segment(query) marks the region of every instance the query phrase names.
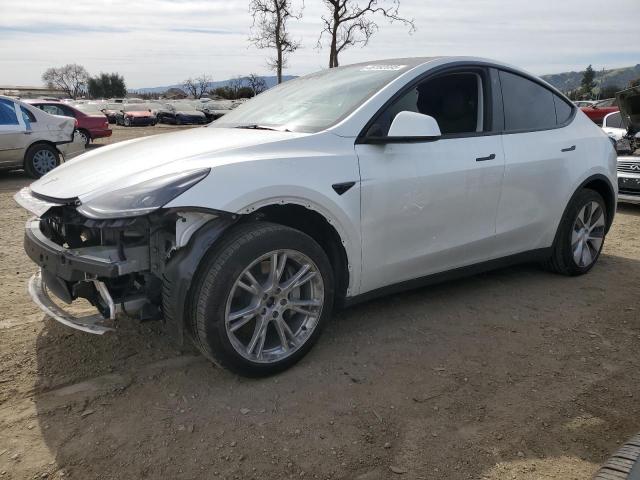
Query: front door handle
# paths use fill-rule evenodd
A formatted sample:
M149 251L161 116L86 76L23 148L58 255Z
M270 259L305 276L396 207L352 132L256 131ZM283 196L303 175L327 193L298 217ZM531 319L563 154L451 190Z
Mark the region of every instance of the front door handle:
M576 147L575 145L570 146L572 147L564 148L560 151L563 152L568 152L573 151L577 148Z
M23 134L27 135L31 135L32 133L32 131L24 131Z
M480 157L476 158L476 161L479 162L483 161L494 160L496 157L496 155L492 153L488 156L484 157Z

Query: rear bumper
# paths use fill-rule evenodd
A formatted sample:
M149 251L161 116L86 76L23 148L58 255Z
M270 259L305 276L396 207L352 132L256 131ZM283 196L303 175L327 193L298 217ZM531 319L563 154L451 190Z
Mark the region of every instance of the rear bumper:
M112 136L112 130L110 129L90 129L89 132L92 139L103 138Z

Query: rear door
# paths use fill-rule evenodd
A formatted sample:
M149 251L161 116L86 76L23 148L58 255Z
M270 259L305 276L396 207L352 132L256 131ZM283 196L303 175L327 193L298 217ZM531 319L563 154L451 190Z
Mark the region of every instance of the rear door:
M504 108L504 130L503 141L506 160L504 179L497 217L496 231L500 241L495 256L503 256L551 246L557 226L555 220L566 202L567 186L573 184L572 163L580 161L581 148L580 139L574 137L569 124L573 120L575 107L544 86L532 80L510 72L500 71L499 75L502 89Z
M11 100L0 97L0 165L7 166L19 165L23 162L27 131L25 125L21 120L19 110L17 104Z
M430 115L437 120L443 135L438 141L356 145L361 174L362 285L361 292L451 269L483 261L494 250L495 222L504 168L504 157L500 134L493 134L491 82L486 71L479 69L459 70L431 77L411 88L372 120L369 132L375 136L385 136L395 115L401 111L412 111Z

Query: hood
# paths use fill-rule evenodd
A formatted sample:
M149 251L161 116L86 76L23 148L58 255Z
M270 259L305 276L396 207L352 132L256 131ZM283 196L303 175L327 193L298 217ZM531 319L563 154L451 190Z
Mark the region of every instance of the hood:
M243 150L258 145L263 145L298 138L309 134L274 131L201 127L177 132L145 137L113 144L93 150L64 163L32 184L30 189L37 194L56 199L67 199L78 198L82 201L104 192L121 188L161 175L196 168L214 168L220 165L246 160L243 156ZM247 157L256 153L247 152Z
M634 87L616 93L616 99L623 117L627 123L630 133L634 134L640 131L640 86Z
M146 110L143 110L139 111L131 111L123 112L125 116L129 116L138 118L139 117L146 117L153 116L153 115L150 111Z

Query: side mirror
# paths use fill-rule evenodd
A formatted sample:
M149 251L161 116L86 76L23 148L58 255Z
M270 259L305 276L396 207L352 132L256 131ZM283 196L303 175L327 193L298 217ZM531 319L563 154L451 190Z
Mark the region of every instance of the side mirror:
M380 144L393 143L412 143L433 141L438 140L441 136L441 132L437 122L434 118L428 115L407 111L402 111L396 115L391 125L387 136L381 137L367 137L364 139L365 143L376 143Z
M426 137L430 139L441 136L441 132L437 121L431 116L414 112L406 111L402 111L396 115L389 130L388 137Z

